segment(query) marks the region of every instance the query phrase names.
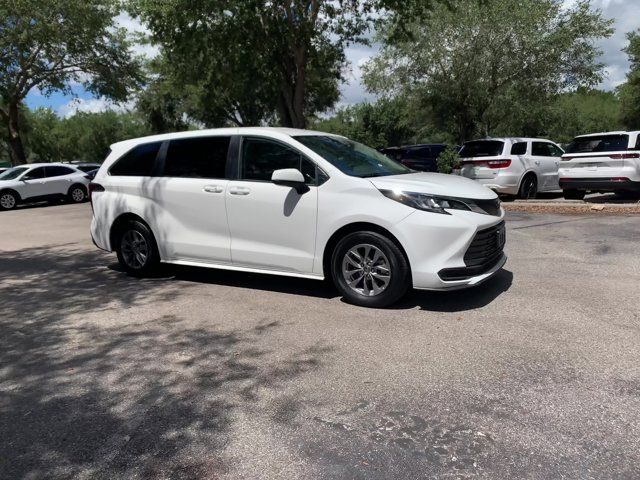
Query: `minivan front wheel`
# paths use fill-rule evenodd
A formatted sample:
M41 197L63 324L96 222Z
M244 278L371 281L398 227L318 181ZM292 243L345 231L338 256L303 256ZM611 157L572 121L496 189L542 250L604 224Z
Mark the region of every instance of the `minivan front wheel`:
M369 307L383 307L391 305L402 297L411 285L409 265L404 255L397 245L385 236L375 232L356 232L346 236L337 245L332 256L332 277L336 286L345 299L354 304Z
M116 250L119 263L130 274L136 276L142 276L150 274L158 267L159 261L159 255L155 240L152 233L146 225L138 221L133 220L127 222L119 229L118 242Z

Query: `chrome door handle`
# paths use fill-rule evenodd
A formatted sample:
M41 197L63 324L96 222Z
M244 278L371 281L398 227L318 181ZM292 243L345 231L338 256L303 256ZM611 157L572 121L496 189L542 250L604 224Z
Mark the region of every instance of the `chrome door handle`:
M234 195L247 195L250 193L250 189L245 187L231 187L229 190L230 193Z
M221 193L224 191L223 187L215 185L208 185L204 187L203 186L203 191L209 193Z

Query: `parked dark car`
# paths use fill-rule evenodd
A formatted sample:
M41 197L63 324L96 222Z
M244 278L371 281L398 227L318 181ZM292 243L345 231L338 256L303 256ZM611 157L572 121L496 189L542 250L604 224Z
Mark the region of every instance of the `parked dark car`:
M392 147L381 149L381 152L390 158L397 161L410 168L421 171L433 172L437 172L437 160L441 153L447 148L447 144L420 144L397 147Z

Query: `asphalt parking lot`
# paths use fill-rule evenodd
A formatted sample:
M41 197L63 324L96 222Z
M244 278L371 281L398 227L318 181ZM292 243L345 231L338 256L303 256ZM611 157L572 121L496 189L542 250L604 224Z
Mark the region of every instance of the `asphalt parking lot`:
M88 235L89 204L18 209L0 214L0 478L275 478L279 479L358 478L515 478L628 479L640 477L640 216L591 216L508 214L507 266L499 275L474 290L443 293L414 293L392 310L366 310L342 302L333 289L320 282L198 269L170 268L159 278L136 280L119 271L113 255L95 250Z

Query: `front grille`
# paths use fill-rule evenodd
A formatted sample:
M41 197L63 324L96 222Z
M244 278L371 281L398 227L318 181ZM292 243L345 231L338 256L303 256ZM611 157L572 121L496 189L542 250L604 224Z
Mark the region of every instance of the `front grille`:
M505 223L503 222L496 225L478 232L465 253L464 260L466 267L444 269L439 272L439 276L445 281L462 280L483 274L492 269L503 257L503 250L505 242Z

